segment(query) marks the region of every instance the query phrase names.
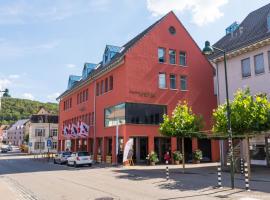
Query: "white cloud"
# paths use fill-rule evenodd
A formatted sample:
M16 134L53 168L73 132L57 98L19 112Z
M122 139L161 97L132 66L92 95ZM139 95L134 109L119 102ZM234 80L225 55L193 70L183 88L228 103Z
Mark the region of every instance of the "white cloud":
M16 74L12 74L8 76L10 79L17 79L21 76L17 74Z
M167 13L172 10L177 14L179 14L187 11L191 12L192 17L191 21L197 25L202 26L207 24L213 22L223 16L224 15L219 8L228 3L228 0L147 0L147 7L150 12L151 12L153 16L158 16L163 15Z
M31 100L34 100L35 99L33 95L30 93L25 93L21 96L23 96L23 98Z
M77 66L74 64L66 64L66 67L72 69L72 68L76 68Z
M6 88L11 85L11 81L9 79L5 78L1 79L0 80L0 90L2 90Z
M55 93L48 95L47 98L49 101L54 101L52 102L56 101L56 98L60 96L60 93L59 92L55 92Z

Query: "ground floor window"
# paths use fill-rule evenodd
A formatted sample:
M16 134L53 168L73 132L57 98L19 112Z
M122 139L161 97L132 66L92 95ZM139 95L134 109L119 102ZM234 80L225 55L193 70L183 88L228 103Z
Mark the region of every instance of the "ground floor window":
M35 142L34 145L34 149L37 150L39 149L44 150L45 148L45 142Z
M58 143L57 142L53 142L52 145L52 149L57 149L57 145Z

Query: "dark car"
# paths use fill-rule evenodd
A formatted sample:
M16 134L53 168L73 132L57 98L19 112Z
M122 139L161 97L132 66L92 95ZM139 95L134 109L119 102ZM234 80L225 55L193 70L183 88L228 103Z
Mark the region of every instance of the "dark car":
M71 156L72 152L68 152L68 151L66 152L61 152L55 155L54 162L56 164L66 164L67 162L67 158Z
M7 153L8 151L8 149L6 148L1 148L1 153Z

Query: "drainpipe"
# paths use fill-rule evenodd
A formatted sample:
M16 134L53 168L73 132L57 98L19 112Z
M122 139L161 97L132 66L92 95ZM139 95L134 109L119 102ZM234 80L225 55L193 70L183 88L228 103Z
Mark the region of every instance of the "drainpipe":
M93 155L95 159L95 155L96 151L95 153L96 145L96 81L95 79L94 86L94 90L93 94L94 98L94 123L93 121L94 128L93 126L94 132L93 147Z

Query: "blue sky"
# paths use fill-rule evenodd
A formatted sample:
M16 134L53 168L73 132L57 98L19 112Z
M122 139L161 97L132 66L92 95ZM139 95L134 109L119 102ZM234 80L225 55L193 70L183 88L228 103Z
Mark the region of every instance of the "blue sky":
M0 0L0 89L8 87L13 97L25 98L49 102L55 102L55 98L66 89L69 74L81 74L84 62L91 62L96 63L100 61L106 44L116 45L120 46L153 23L170 10L174 11L201 48L205 40L209 40L213 43L225 34L225 28L235 21L241 22L246 17L248 13L270 2L266 0L193 0L93 0L11 0Z

